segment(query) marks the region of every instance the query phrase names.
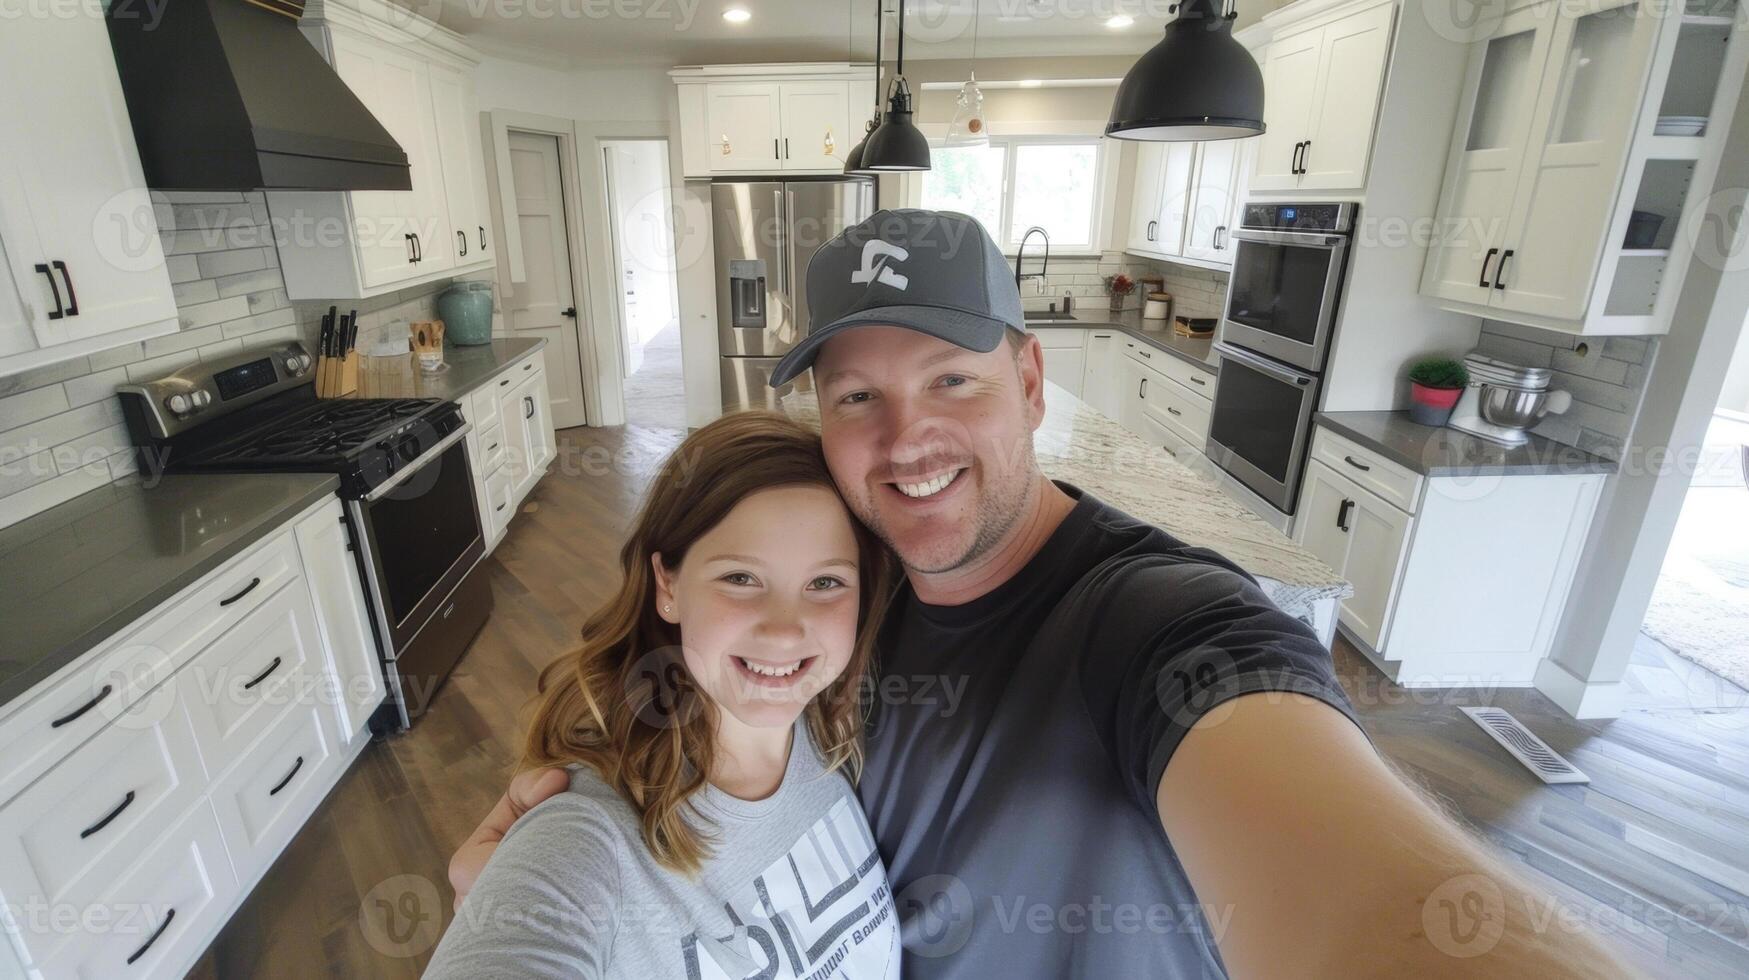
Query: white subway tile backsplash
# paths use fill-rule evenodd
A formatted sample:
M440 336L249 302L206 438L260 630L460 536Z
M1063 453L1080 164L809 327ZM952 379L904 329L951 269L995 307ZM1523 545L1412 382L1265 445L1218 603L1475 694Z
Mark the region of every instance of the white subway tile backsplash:
M32 390L0 399L0 418L8 428L29 424L66 410L69 406L64 387L57 385Z
M1613 459L1620 459L1644 396L1646 369L1657 352L1656 339L1631 337L1581 338L1498 321L1484 321L1476 350L1513 363L1551 368L1551 388L1568 391L1573 397L1572 407L1562 415L1547 415L1532 431L1547 438Z
M197 257L201 276L205 278L214 278L263 269L277 265L277 256L271 247L250 247L202 254Z

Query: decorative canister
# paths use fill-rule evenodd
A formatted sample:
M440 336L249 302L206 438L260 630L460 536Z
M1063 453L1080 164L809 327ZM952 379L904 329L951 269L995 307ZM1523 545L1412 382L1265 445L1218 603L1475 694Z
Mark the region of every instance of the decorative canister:
M491 339L493 300L492 283L484 280L472 280L455 283L438 296L436 303L438 313L445 325L445 336L453 346L470 346L488 344Z

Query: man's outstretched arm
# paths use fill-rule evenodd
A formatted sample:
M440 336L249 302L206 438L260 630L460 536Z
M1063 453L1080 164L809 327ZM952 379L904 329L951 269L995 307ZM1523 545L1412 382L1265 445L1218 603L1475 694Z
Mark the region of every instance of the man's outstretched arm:
M1631 973L1595 936L1569 929L1549 905L1555 900L1531 887L1392 772L1352 722L1329 704L1298 694L1252 693L1227 701L1199 719L1173 753L1156 790L1160 819L1212 924L1224 960L1233 977L1478 976L1615 977Z
M569 779L564 769L548 768L519 773L511 782L507 791L451 858L448 874L456 895L454 905L459 910L467 894L478 880L491 856L517 819L541 802L565 790L569 784Z

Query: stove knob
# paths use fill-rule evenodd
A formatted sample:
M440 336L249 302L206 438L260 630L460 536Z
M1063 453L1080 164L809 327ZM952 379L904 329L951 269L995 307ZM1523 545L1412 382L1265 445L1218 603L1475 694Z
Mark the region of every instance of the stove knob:
M198 389L192 393L191 398L193 406L198 409L205 409L211 402L211 394L208 390L202 389Z
M178 393L169 396L166 400L166 405L172 413L179 416L187 413L191 407L188 397L182 394Z

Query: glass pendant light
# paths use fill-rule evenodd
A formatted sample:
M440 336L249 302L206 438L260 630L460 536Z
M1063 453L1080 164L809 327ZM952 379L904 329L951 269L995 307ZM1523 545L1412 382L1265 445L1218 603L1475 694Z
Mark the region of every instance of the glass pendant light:
M867 138L861 163L864 169L878 172L921 171L930 169L930 153L927 140L913 122L912 96L903 73L903 59L905 0L899 0L899 33L895 75L887 108L878 128Z
M989 145L989 137L983 113L983 97L975 79L975 69L978 35L978 18L981 13L981 1L975 5L973 29L972 65L968 81L963 84L957 98L957 108L948 130L944 144L953 147L972 147Z
M1264 90L1261 72L1253 56L1231 36L1232 21L1238 13L1218 13L1215 0L1183 0L1177 18L1166 26L1164 38L1130 68L1119 87L1104 134L1115 138L1148 141L1203 141L1254 136L1263 133Z

